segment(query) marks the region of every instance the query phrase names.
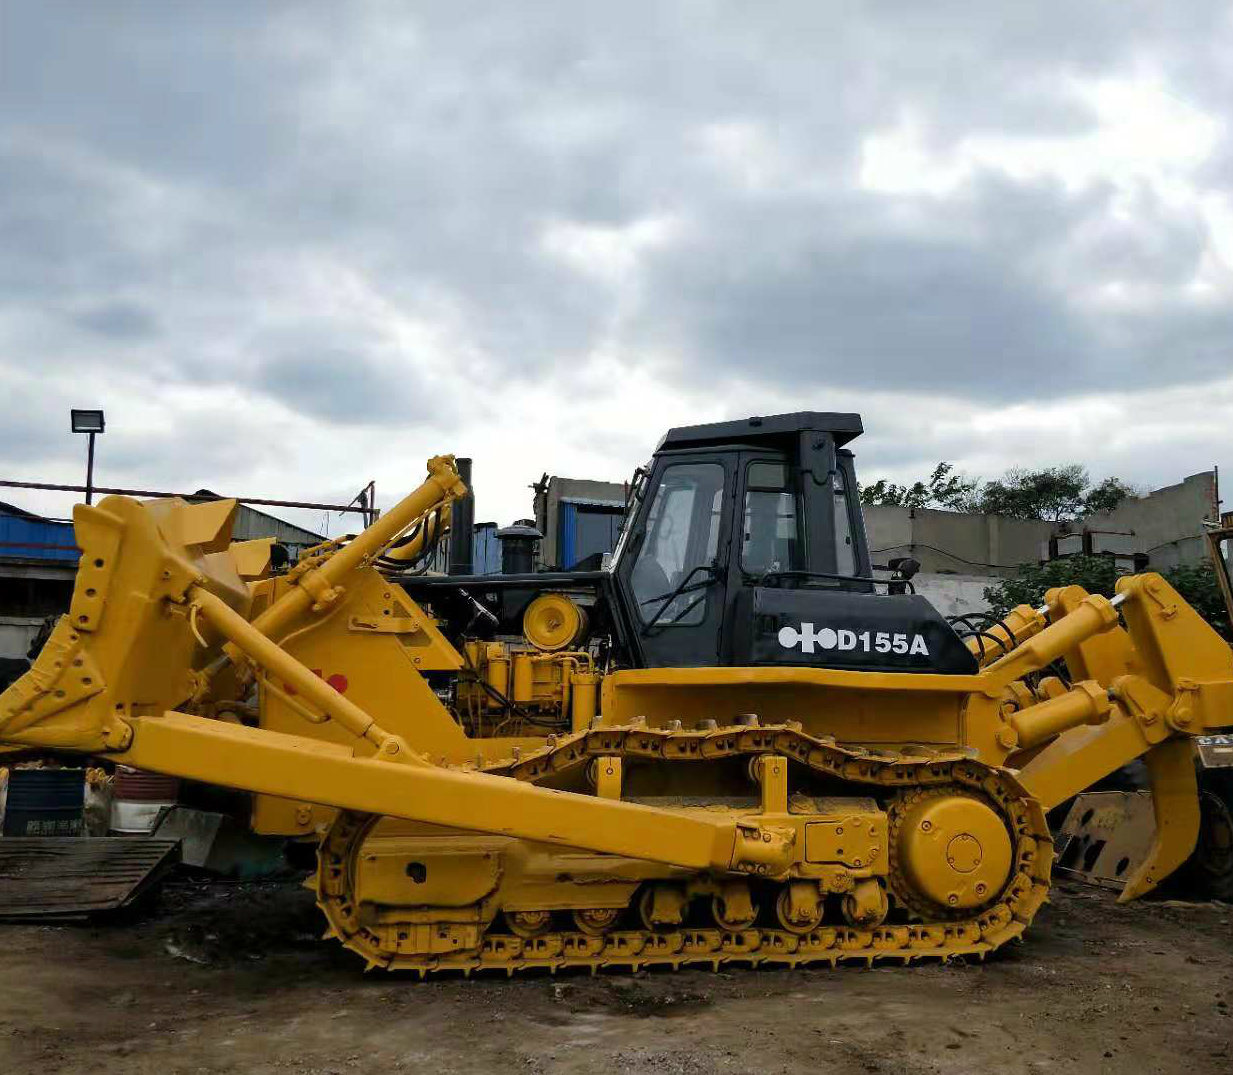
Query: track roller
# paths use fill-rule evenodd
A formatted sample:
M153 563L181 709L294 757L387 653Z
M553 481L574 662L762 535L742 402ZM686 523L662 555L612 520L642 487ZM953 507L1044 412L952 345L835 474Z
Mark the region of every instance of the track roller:
M547 932L552 923L552 912L547 910L531 910L506 912L506 917L510 930L516 935L525 939L529 939Z
M876 879L867 879L858 882L851 893L843 897L841 908L845 920L848 924L858 928L867 929L880 925L885 919L889 911L889 901L886 891Z
M785 929L793 933L804 935L810 933L822 922L824 909L817 885L811 882L797 882L790 882L782 888L776 900L775 908L777 921Z
M580 932L593 936L599 936L609 931L615 926L620 914L620 908L587 908L574 910L573 915L574 924Z
M752 926L757 917L758 911L757 905L753 903L748 885L740 881L722 884L720 892L712 898L712 915L717 924L723 929L730 932L739 932Z

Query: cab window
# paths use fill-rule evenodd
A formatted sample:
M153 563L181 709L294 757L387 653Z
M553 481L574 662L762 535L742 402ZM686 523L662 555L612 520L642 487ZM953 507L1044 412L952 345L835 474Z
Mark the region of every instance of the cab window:
M852 523L843 470L836 469L834 476L834 509L833 513L836 555L836 572L841 575L856 575L856 565Z
M789 467L784 463L771 461L753 461L747 465L741 553L741 568L751 574L802 570L804 560L800 533L798 496L791 487Z
M656 625L697 625L704 620L709 589L706 573L696 569L712 564L717 554L724 485L724 469L719 463L692 463L667 466L653 497L647 519L646 535L632 569L631 586L642 622L656 621ZM668 600L673 591L684 583L685 591Z

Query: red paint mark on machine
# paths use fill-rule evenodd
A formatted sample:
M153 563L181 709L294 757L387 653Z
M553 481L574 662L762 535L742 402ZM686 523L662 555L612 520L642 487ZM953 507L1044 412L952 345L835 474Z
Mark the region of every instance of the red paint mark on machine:
M325 676L322 669L312 669L313 674L321 678L339 694L345 694L349 686L348 678L343 673L335 673ZM284 690L289 695L296 695L296 690L289 684L284 684Z

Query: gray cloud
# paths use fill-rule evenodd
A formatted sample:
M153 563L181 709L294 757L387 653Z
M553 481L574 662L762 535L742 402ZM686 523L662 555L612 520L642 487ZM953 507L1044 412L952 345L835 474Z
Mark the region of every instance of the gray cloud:
M73 319L81 328L103 336L126 340L147 338L158 334L158 319L152 312L139 305L121 302L112 302L82 311Z
M381 369L358 351L311 345L304 349L265 361L259 366L254 384L256 388L309 416L343 424L377 420L421 421L431 417L431 402L425 397L414 369Z

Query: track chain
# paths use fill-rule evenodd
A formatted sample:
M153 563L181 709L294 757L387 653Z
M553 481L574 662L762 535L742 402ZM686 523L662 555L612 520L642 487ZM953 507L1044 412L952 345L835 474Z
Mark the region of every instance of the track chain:
M395 934L406 926L362 924L351 893L352 863L379 816L341 811L318 851L317 899L329 922L328 933L362 956L370 966L416 973L499 971L556 970L569 967L637 969L650 966L719 965L730 963L794 966L809 963L942 960L971 956L981 958L1024 932L1047 897L1054 848L1042 810L1008 771L973 760L964 750L917 747L877 750L841 745L831 738L808 735L797 722L772 725L736 725L709 729L649 728L640 723L548 737L545 747L482 767L481 771L534 783L609 756L675 761L777 753L829 776L902 796L949 785L968 791L999 807L1015 845L1010 879L993 901L980 913L864 929L845 926L821 926L806 935L758 927L731 932L718 929L618 930L597 936L577 931L550 932L530 938L488 931L466 950L427 955L398 952ZM911 910L921 906L892 888L892 894ZM896 880L892 851L891 886Z

